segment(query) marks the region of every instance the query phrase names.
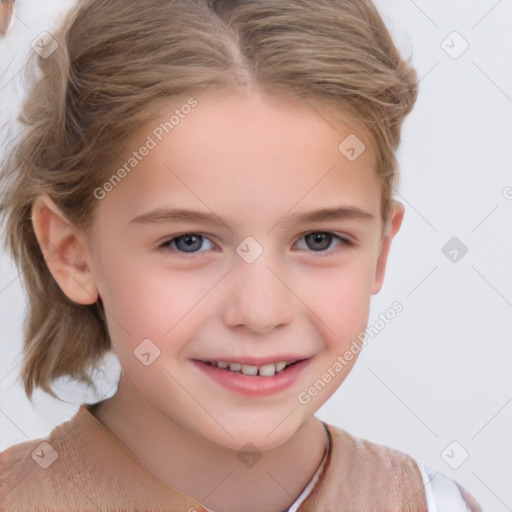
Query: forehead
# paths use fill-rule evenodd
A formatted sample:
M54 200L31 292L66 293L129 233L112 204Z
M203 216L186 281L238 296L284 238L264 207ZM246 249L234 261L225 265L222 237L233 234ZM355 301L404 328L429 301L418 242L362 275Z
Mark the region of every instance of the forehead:
M181 206L183 201L218 212L236 211L240 219L254 215L265 216L265 206L273 205L276 210L290 210L296 205L303 207L340 203L354 204L379 215L381 183L374 169L374 155L372 146L362 133L355 133L327 108L298 97L266 96L255 94L214 93L208 96L198 96L192 101L170 104L134 135L124 161L119 164L129 171L98 206L104 210L111 210L110 215L134 216L156 206Z

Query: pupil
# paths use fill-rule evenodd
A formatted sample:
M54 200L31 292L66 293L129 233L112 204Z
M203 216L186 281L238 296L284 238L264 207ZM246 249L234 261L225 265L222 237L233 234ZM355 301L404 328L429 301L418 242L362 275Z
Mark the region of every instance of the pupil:
M181 237L177 239L176 244L180 250L184 250L186 252L191 252L200 248L201 244L201 237L196 235L187 235ZM182 243L180 248L180 242Z
M320 244L309 248L316 251L323 250L328 248L331 242L331 235L324 233L312 233L306 236L308 242L313 242L313 244Z

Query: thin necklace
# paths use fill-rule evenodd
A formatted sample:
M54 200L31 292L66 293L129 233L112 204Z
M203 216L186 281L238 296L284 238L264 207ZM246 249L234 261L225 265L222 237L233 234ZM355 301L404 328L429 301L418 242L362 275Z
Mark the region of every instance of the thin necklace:
M326 425L323 421L322 424L327 436L327 444L322 460L316 470L312 478L306 486L302 491L298 497L290 507L281 512L296 512L300 506L310 494L319 478L321 472L324 466L330 449L331 443L331 435ZM216 512L204 506L202 507L208 512Z
M327 427L323 421L322 424L327 436L327 444L322 460L309 483L306 486L295 501L289 508L284 510L283 512L296 512L301 505L311 493L317 482L319 478L326 461L330 449L331 443L331 436Z

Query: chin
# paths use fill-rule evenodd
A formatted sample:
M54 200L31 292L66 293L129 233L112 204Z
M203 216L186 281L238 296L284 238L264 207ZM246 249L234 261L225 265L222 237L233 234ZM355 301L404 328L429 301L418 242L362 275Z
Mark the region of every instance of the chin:
M249 443L259 450L262 451L272 450L282 445L291 439L302 425L298 418L291 415L286 418L286 413L281 413L278 418L263 418L258 421L251 421L250 418L242 421L223 423L223 425L229 433L228 435L222 428L215 429L218 435L212 436L211 440L222 446L235 450L240 450Z

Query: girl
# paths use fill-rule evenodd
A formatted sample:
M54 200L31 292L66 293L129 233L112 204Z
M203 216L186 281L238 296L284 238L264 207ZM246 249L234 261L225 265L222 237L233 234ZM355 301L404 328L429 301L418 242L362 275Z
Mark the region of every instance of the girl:
M81 0L56 32L40 40L37 61L40 73L22 111L25 130L3 166L2 206L6 221L5 241L21 270L29 299L22 379L29 398L36 386L53 395L51 382L64 375L92 385L91 372L112 349L124 368L114 397L94 404L83 404L73 419L55 428L48 438L15 445L0 455L2 510L335 511L389 511L481 510L478 505L457 483L396 450L361 440L313 416L351 371L363 343L370 299L382 286L391 241L399 229L405 210L391 195L397 181L396 151L402 122L414 104L418 86L415 72L400 56L370 0L265 1L209 0Z

